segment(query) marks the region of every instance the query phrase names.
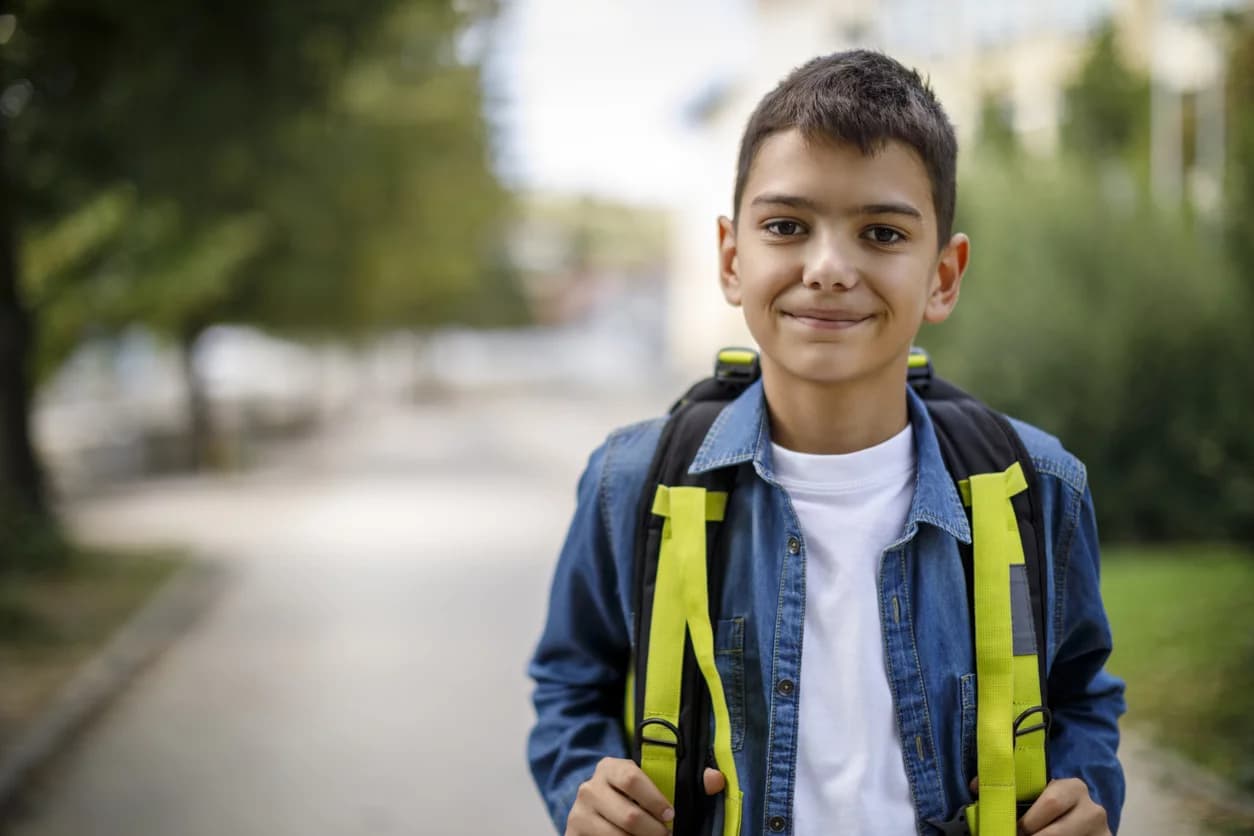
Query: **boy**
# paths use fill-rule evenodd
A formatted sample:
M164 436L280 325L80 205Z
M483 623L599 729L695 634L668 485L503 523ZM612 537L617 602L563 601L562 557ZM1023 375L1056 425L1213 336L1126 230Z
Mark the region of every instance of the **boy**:
M741 468L723 537L730 538L714 642L730 713L734 759L743 792L742 834L934 834L977 794L972 643L958 542L971 542L971 529L926 410L906 385L908 353L922 322L942 322L956 305L971 246L965 235L951 233L955 201L956 139L946 115L920 76L877 52L852 51L819 58L796 70L758 104L742 140L732 218L719 218L720 283L728 303L740 307L761 353L761 378L721 412L690 471L719 467ZM556 571L547 625L531 666L538 719L528 744L532 771L558 830L570 834L665 834L676 812L629 755L622 725L624 684L632 643L632 561L639 503L662 421L619 429L593 454L579 485L578 506ZM1047 745L1052 780L1018 823L1027 835L1105 834L1117 828L1124 787L1116 752L1124 686L1102 669L1112 643L1098 588L1098 543L1084 467L1049 435L1015 421L1038 474L1047 572L1045 643L1052 724ZM725 776L708 768L705 792L722 793Z

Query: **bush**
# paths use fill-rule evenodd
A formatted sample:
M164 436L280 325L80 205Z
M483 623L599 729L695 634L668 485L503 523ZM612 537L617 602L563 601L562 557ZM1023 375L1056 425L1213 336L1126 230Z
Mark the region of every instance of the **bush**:
M0 501L0 531L5 539L0 548L0 583L8 574L59 570L65 567L70 558L72 549L58 520L53 517L43 516L27 511L17 503Z
M1254 438L1244 424L1254 412L1254 341L1250 334L1250 288L1239 280L1223 248L1220 233L1152 209L1117 167L1104 171L1065 161L1031 161L1030 167L984 154L978 167L964 172L958 224L972 236L972 261L961 302L950 322L921 336L943 374L997 407L1058 435L1088 466L1104 535L1125 541L1190 539L1254 541Z

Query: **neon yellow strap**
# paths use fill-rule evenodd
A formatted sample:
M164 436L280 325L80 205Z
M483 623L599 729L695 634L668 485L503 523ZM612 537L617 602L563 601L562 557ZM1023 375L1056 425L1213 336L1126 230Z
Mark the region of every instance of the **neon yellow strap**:
M1024 555L1011 498L1027 488L1026 479L1018 462L1002 473L978 474L959 485L965 503L973 509L975 642L977 674L977 766L980 785L978 802L967 809L972 832L978 836L1013 836L1016 831L1016 802L1031 800L1043 790L1046 781L1043 730L1014 738L1014 720L1025 710L1040 705L1040 684L1036 654L1014 655L1012 618L1010 566L1024 564ZM1037 725L1037 719L1031 717L1025 725Z
M634 653L629 661L625 685L623 720L625 737L630 746L634 746L635 726L635 673L636 661Z
M1047 783L1045 751L1046 743L1046 733L1043 727L1038 730L1015 738L1016 799L1020 802L1032 801L1041 794ZM1016 719L1024 712L1041 704L1038 661L1036 655L1018 655L1013 658L1014 678L1014 712ZM1025 719L1021 727L1025 729L1041 725L1044 718L1038 714L1034 714Z
M728 495L724 492L709 492L702 488L672 488L659 484L652 508L652 513L665 518L672 518L672 497L678 492L684 492L699 490L704 496L704 516L699 530L701 535L701 543L705 542L704 521L721 521L724 517Z
M692 526L678 525L669 515L664 523L658 563L649 637L644 700L641 717L645 720L660 720L678 729L681 698L682 665L686 631L683 604L680 554L684 548L692 548ZM640 730L642 770L666 797L669 803L674 804L678 741L674 733L661 723L651 723ZM654 505L665 503L669 510L668 488L659 486ZM705 533L703 519L695 531L699 536L699 546L704 553Z
M706 553L706 521L723 519L727 494L707 492L704 488L659 486L652 511L666 518L660 550L649 651L644 718L661 717L678 725L678 696L673 697L674 719L655 711L651 696L657 687L657 709L671 710L672 693L678 694L681 675L685 623L693 646L694 654L708 688L715 719L714 757L727 782L724 797L724 835L739 835L743 797L732 752L729 710L715 662L713 632L709 617ZM671 747L645 744L649 757L642 756L642 768L673 804L677 752ZM665 637L658 633L660 605L669 610L660 620L672 632ZM648 726L642 737L652 737L655 731L666 733L660 726ZM674 654L670 648L654 652L660 642L678 649ZM681 621L677 633L673 624L677 612ZM655 661L668 665L664 668L655 667Z
M757 358L756 352L745 349L731 349L729 348L720 350L717 356L718 361L722 363L741 365L751 365Z
M699 488L673 488L671 492L672 512L671 520L687 519L700 523L700 548L687 548L681 551L684 599L688 628L697 662L708 687L715 719L714 751L716 763L726 779L724 798L724 835L733 836L740 833L742 795L732 752L729 711L720 677L715 662L713 632L710 624L704 525L707 502L706 492Z

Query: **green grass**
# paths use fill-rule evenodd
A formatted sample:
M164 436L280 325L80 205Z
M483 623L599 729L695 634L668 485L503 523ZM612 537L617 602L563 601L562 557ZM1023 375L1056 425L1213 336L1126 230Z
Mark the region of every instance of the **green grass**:
M118 553L76 551L61 565L51 570L14 572L0 576L0 671L0 748L12 740L71 677L161 585L183 561L180 556L167 552Z
M1115 640L1108 668L1127 681L1128 724L1249 791L1254 791L1254 554L1230 548L1192 546L1172 548L1109 548L1104 552L1102 589Z

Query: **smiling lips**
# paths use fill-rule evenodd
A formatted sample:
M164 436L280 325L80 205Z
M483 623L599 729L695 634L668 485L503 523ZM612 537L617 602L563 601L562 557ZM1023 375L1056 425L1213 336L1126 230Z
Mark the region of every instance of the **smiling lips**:
M871 315L863 314L843 310L807 309L784 311L784 315L797 321L809 327L821 330L840 330L850 328L871 319Z

